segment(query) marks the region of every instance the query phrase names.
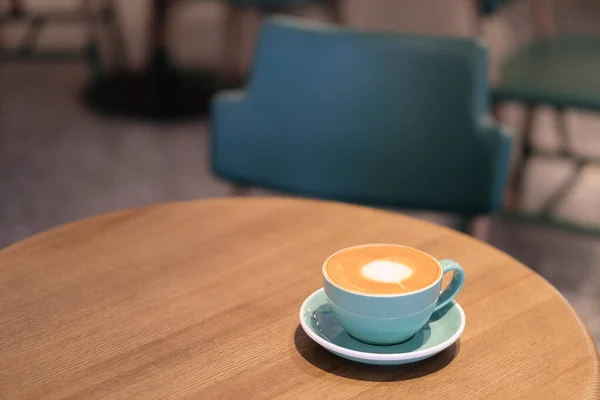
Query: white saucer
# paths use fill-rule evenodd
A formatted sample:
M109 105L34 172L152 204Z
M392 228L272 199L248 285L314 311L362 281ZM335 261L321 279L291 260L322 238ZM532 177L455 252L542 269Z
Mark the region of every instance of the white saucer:
M463 309L458 303L452 302L442 309L433 314L429 321L414 337L407 341L396 345L382 346L366 344L351 337L337 321L332 314L326 300L324 290L321 288L310 295L302 304L299 315L302 328L310 338L329 351L341 357L354 361L368 364L391 365L411 363L431 357L446 349L458 340L464 330L466 319Z

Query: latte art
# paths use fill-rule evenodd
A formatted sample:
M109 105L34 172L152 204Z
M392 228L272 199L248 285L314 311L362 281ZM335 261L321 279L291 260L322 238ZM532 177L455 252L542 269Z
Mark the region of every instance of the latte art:
M330 280L343 289L366 294L379 294L383 295L408 293L420 290L436 282L441 277L441 268L436 260L427 254L415 249L397 245L366 245L348 248L337 252L327 259L324 269Z
M376 260L369 263L361 268L361 273L365 278L380 282L395 283L401 284L404 280L408 278L413 274L413 270L409 266L389 260L382 259L380 260Z

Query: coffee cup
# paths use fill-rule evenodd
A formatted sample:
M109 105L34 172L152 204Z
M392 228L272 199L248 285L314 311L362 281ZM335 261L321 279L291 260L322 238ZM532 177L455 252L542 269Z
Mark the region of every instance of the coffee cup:
M452 260L439 260L424 252L410 247L391 244L367 244L342 249L333 254L324 262L322 270L323 274L324 291L332 313L348 334L359 340L370 344L385 345L400 343L409 339L422 329L434 312L449 304L462 287L465 277L464 272L458 263ZM453 276L447 287L442 291L442 279L445 274L453 271Z

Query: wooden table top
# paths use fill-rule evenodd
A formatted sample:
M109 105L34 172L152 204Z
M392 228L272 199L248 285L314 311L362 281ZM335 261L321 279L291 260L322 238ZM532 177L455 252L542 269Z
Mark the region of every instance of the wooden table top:
M538 275L504 253L460 233L419 220L379 210L326 202L272 198L233 198L159 205L109 214L58 227L3 249L0 253L0 398L143 398L261 398L320 399L347 398L460 399L593 399L600 398L599 363L596 348L587 330L563 297ZM413 365L388 367L356 364L330 354L308 338L299 326L298 310L305 297L321 286L321 264L328 255L342 247L369 242L389 242L415 246L439 258L453 258L461 263L468 278L457 299L467 313L467 327L458 343L434 358Z

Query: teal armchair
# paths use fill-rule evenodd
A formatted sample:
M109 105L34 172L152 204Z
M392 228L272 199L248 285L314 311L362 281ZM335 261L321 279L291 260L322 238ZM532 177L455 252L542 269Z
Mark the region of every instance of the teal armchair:
M492 212L501 206L508 165L511 140L488 115L487 51L479 42L469 39L432 38L393 34L359 32L339 27L290 19L276 18L267 22L261 31L250 80L245 90L220 93L214 100L212 120L212 167L216 175L237 185L256 186L309 196L371 205L454 213L467 218Z

